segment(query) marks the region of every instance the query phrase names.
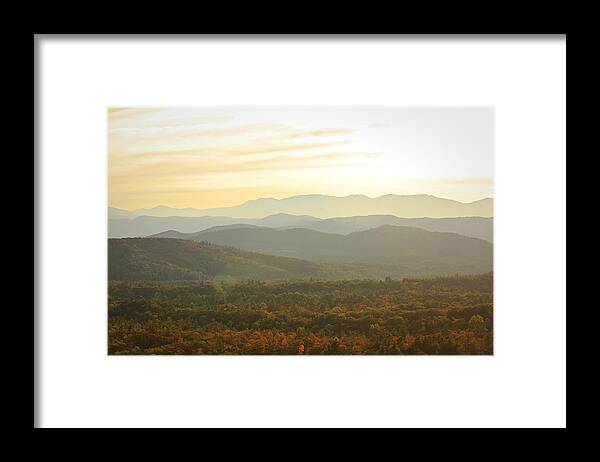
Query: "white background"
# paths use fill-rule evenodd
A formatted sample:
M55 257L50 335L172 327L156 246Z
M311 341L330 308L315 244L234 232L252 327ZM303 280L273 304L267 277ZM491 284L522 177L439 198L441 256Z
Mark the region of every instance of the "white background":
M195 39L133 40L68 40L45 37L39 44L41 209L40 226L40 391L39 426L50 427L227 427L232 426L555 427L566 426L566 40L427 40L403 39L335 40L235 40ZM496 107L495 208L495 353L494 357L112 357L106 356L106 212L107 203L106 106L251 105L297 105L487 105Z

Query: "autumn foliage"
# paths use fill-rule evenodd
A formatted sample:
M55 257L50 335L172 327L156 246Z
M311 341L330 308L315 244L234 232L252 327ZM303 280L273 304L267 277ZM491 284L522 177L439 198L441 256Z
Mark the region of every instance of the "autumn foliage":
M459 276L427 279L332 281L308 281L273 283L253 281L229 285L210 282L161 283L157 282L109 282L109 354L182 355L242 355L364 355L488 355L493 353L493 316L492 273L474 276Z

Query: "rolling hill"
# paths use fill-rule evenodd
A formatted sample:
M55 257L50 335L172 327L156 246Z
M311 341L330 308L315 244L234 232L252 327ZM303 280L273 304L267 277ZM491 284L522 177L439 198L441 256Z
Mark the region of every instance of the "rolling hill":
M131 219L136 217L135 213L130 211L112 207L108 207L108 216L109 220L112 219Z
M384 265L377 265L311 262L299 259L259 254L207 243L187 240L152 238L108 239L108 279L114 281L166 281L189 280L227 280L232 281L251 280L296 280L313 278L326 280L371 278L400 277L414 274L405 272L399 267L391 267Z
M244 250L272 255L292 257L313 261L321 261L393 265L406 273L423 274L478 273L492 271L493 247L491 243L480 239L466 237L455 233L429 232L420 228L384 225L373 229L344 235L327 233L301 228L283 230L261 227L242 227L210 229L196 233L185 234L174 231L163 232L152 237L170 238L210 242L214 244L236 247Z
M145 237L168 230L176 230L185 233L195 232L217 226L221 226L231 224L244 224L246 220L224 217L176 217L178 216L166 217L141 216L131 219L108 219L108 238L133 237Z
M493 242L493 218L477 217L435 218L401 218L391 215L378 215L347 217L340 217L324 219L303 215L299 216L280 213L260 219L242 219L227 217L150 217L146 216L129 219L109 219L109 237L145 237L170 230L186 233L199 232L217 226L240 224L284 229L295 228L303 228L330 233L344 234L371 229L383 225L408 226L420 228L430 231L452 232Z
M483 239L489 242L493 242L493 218L481 217L424 218L402 218L391 215L371 215L367 216L338 217L302 223L301 226L291 226L279 227L282 229L294 227L301 227L322 232L340 234L349 234L353 232L366 231L384 225L415 227L434 232L448 232L460 234L469 237Z
M315 217L284 214L275 214L259 219L247 219L216 216L194 217L180 217L176 216L164 217L141 216L133 218L108 219L108 238L129 237L145 237L169 230L174 230L185 233L196 232L217 226L240 224L244 224L277 228L282 227L302 227L321 220Z

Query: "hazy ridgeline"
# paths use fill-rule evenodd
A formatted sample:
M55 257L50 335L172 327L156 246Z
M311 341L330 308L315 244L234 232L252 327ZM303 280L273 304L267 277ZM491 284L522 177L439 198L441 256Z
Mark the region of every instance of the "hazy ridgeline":
M406 218L429 217L433 218L478 216L485 217L493 217L493 199L487 198L468 203L446 199L424 194L414 195L397 195L391 194L372 198L362 195L354 195L342 197L315 194L294 196L283 199L263 198L248 201L240 205L229 207L203 209L185 208L181 209L164 206L159 206L149 209L140 209L129 211L113 208L109 209L109 218L132 218L136 216L156 216L160 217L179 216L189 217L218 216L237 218L260 218L279 213L298 215L307 215L319 218L325 218L388 214Z
M183 233L199 232L217 226L243 224L280 229L301 228L335 234L348 234L353 232L364 231L384 225L418 227L429 231L450 232L493 242L493 199L486 199L467 204L426 195L412 196L400 196L390 195L372 199L358 195L341 198L329 196L313 195L309 196L297 196L282 200L270 199L259 199L234 207L202 210L194 209L177 209L161 206L150 209L140 209L131 211L109 208L108 237L144 237L167 231L177 231Z

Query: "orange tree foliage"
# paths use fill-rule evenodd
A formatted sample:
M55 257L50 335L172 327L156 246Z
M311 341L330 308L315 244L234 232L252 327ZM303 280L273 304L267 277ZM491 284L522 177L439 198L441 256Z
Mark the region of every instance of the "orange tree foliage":
M493 354L492 330L493 322L492 274L427 279L332 281L307 281L276 283L252 281L231 285L207 282L150 283L146 282L109 282L109 327L108 354L185 355L224 354L278 355L315 354L341 355L356 354L403 355L422 355Z

